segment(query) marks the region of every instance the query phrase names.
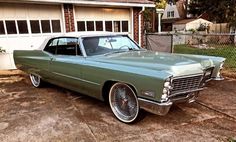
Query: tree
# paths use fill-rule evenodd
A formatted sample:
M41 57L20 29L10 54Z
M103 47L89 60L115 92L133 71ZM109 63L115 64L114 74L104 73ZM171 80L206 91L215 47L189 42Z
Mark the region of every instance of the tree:
M193 14L194 16L198 16L205 13L208 15L210 21L214 21L218 23L228 22L229 23L232 25L236 26L236 0L198 0L191 0L189 7L189 13Z
M157 0L155 2L156 4L156 8L163 9L165 9L167 2L166 0Z

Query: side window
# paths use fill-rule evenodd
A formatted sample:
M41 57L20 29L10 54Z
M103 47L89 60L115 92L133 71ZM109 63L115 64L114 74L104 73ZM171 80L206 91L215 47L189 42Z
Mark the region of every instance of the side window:
M78 38L59 38L58 41L57 51L57 55L82 55L80 50L79 47L78 42ZM75 49L79 48L78 49L78 50Z
M56 54L56 49L58 41L58 39L53 39L49 41L44 50L45 51L46 51L52 54Z

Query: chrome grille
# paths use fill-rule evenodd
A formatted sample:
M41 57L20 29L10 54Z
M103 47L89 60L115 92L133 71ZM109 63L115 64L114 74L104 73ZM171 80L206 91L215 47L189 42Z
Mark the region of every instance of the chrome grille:
M180 93L189 92L189 91L198 89L202 80L202 77L204 76L200 75L195 75L197 76L193 76L187 77L177 78L173 79L173 80L172 84L173 88L171 91L171 95L177 94Z

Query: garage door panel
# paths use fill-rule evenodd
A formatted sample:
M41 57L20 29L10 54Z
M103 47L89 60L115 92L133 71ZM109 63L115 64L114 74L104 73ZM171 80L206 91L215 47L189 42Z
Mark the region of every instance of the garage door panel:
M102 8L90 8L80 7L76 7L75 9L76 13L75 16L77 20L109 20L129 20L130 18L129 9L120 9Z
M40 18L41 19L56 18L60 19L62 18L60 6L56 6L40 5L34 5L36 6L29 7L29 18L33 19L37 18L36 19Z
M46 19L50 18L61 19L62 17L61 13L61 9L60 5L49 5L31 4L5 4L5 3L0 5L0 19L24 19L28 18L35 19Z

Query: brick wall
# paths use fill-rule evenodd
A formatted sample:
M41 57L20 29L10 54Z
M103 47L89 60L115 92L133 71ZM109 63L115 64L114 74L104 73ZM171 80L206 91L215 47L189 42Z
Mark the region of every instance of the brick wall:
M74 18L73 9L73 5L71 4L64 4L64 12L65 24L66 32L73 32L75 31Z
M139 18L140 10L141 12L142 8L133 8L133 22L134 20L133 27L134 35L134 39L138 44L139 42ZM144 35L143 37L144 31L144 26L143 15L141 15L141 38L142 36L141 43L142 48L144 44Z

